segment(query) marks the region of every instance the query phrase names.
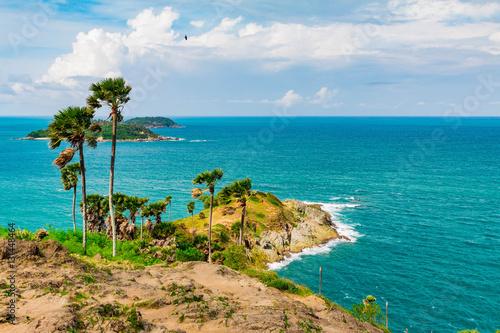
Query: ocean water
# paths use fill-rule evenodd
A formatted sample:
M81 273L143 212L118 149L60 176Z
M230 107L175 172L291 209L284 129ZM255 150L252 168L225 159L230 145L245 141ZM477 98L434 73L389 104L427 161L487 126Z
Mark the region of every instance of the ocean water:
M477 329L484 333L500 329L500 316L497 311L500 296L500 118L468 118L447 122L439 118L175 118L185 128L155 129L159 134L184 138L176 142L118 143L115 190L131 195L146 196L158 201L168 195L173 195L172 219L187 217L186 204L190 199L191 181L198 172L220 167L225 171L222 186L236 179L250 176L254 189L272 192L282 199L295 199L323 204L343 233L352 238L352 242L332 242L324 246L308 250L272 267L281 275L307 285L317 292L319 266L323 267L322 293L346 308L361 301L368 294L375 296L383 307L389 301L389 328L394 332L456 332L462 329ZM63 228L71 227L72 192L63 190L58 169L51 164L61 149L50 151L45 141L18 141L11 138L24 136L30 131L45 127L51 119L0 118L0 224L5 227L8 222L15 222L18 227L32 230L50 225ZM88 193L106 194L109 170L110 143L101 143L95 150L85 149ZM162 218L168 221L168 213Z

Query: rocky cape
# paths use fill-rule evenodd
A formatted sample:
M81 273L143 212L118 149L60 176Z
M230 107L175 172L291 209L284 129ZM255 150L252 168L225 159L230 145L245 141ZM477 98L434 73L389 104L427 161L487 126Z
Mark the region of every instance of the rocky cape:
M326 304L324 300L314 295L303 297L283 293L276 289L265 285L256 279L223 266L201 262L182 263L172 268L162 264L150 266L135 266L127 262L109 262L97 255L93 258L68 254L68 250L53 240L40 241L16 241L17 254L16 283L18 291L15 326L7 322L9 296L2 299L3 306L0 310L0 332L9 332L152 332L162 333L171 332L323 332L340 333L361 332L378 333L383 332L367 323L362 323L341 309ZM0 243L0 289L9 289L8 243L4 238Z
M251 251L256 248L266 254L268 262L281 261L292 253L297 253L306 248L322 245L333 239L342 239L350 241L347 237L339 234L330 214L321 209L321 205L304 203L296 200L286 200L282 202L272 194L254 191L251 198L247 202L245 224L248 229L245 233L245 246ZM242 207L238 202L232 203L215 207L213 213L214 226L212 236L216 241L221 233L229 234L232 225L241 220ZM209 210L207 208L194 217L194 226L198 233L208 234L208 220ZM191 228L192 221L190 217L185 219L179 220L173 222L185 228Z

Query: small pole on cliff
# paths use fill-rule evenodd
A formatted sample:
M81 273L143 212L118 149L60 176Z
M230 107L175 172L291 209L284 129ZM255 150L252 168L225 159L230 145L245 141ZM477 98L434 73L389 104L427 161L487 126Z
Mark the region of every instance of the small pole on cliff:
M389 304L387 300L386 302L386 328L388 328L388 308Z
M319 272L319 295L321 295L321 290L322 274L322 268L320 265Z

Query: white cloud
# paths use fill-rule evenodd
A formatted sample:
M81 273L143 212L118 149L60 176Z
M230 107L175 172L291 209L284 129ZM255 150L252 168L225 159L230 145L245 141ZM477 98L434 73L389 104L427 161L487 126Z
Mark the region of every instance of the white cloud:
M494 2L480 3L473 3L456 0L391 0L388 4L388 9L395 15L397 19L412 20L426 20L441 21L453 19L459 17L478 19L490 17L500 12L500 4Z
M190 24L198 28L202 28L204 26L205 22L206 21L202 21L202 20L200 21L191 21Z
M337 106L338 104L334 103L333 100L336 95L337 95L338 91L338 89L330 90L329 91L327 87L322 87L314 96L310 102L312 104L318 104L326 108Z
M427 104L425 102L421 101L416 103L418 104L416 105L421 106L426 106Z
M303 97L296 93L295 94L293 90L289 90L281 99L274 101L275 106L290 107L293 105L299 103L303 101Z
M152 8L145 9L127 22L131 32L108 32L103 29L95 29L77 34L71 53L57 57L44 75L33 83L27 82L16 86L16 93L36 89L60 90L64 87L87 87L89 82L96 78L126 75L139 64L160 62L175 71L195 67L197 63L214 60L237 61L251 60L265 71L279 71L297 65L328 69L353 65L348 60L377 62L394 64L429 66L446 62L448 66L465 67L483 66L491 57L500 53L500 24L491 22L470 22L466 24L446 24L442 19L460 15L478 19L500 11L500 3L467 3L456 0L391 0L390 5L400 19L376 27L376 32L360 41L359 31L365 31L367 25L341 22L318 25L276 23L266 26L244 21L243 17L225 18L214 28L189 37L188 42L179 38L179 33L173 30L172 25L180 16L168 6L156 15ZM327 107L336 105L331 101L337 92L323 87L309 102ZM281 104L296 103L292 96L299 96L291 91L290 100L282 100ZM203 21L191 21L191 25L203 27ZM188 62L190 66L178 66ZM428 20L423 25L420 19Z

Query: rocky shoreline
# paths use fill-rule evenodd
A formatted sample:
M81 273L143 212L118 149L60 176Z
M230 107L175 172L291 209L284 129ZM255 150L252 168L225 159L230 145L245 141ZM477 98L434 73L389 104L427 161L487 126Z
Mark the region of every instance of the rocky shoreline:
M266 231L261 234L261 239L257 245L262 251L266 253L269 259L269 263L280 262L293 253L299 253L305 249L323 245L334 239L342 239L350 241L348 237L341 235L337 232L337 226L332 222L331 215L323 210L319 205L311 205L295 200L289 200L282 202L285 206L294 211L300 216L300 221L293 226L285 225L284 229L280 231Z

